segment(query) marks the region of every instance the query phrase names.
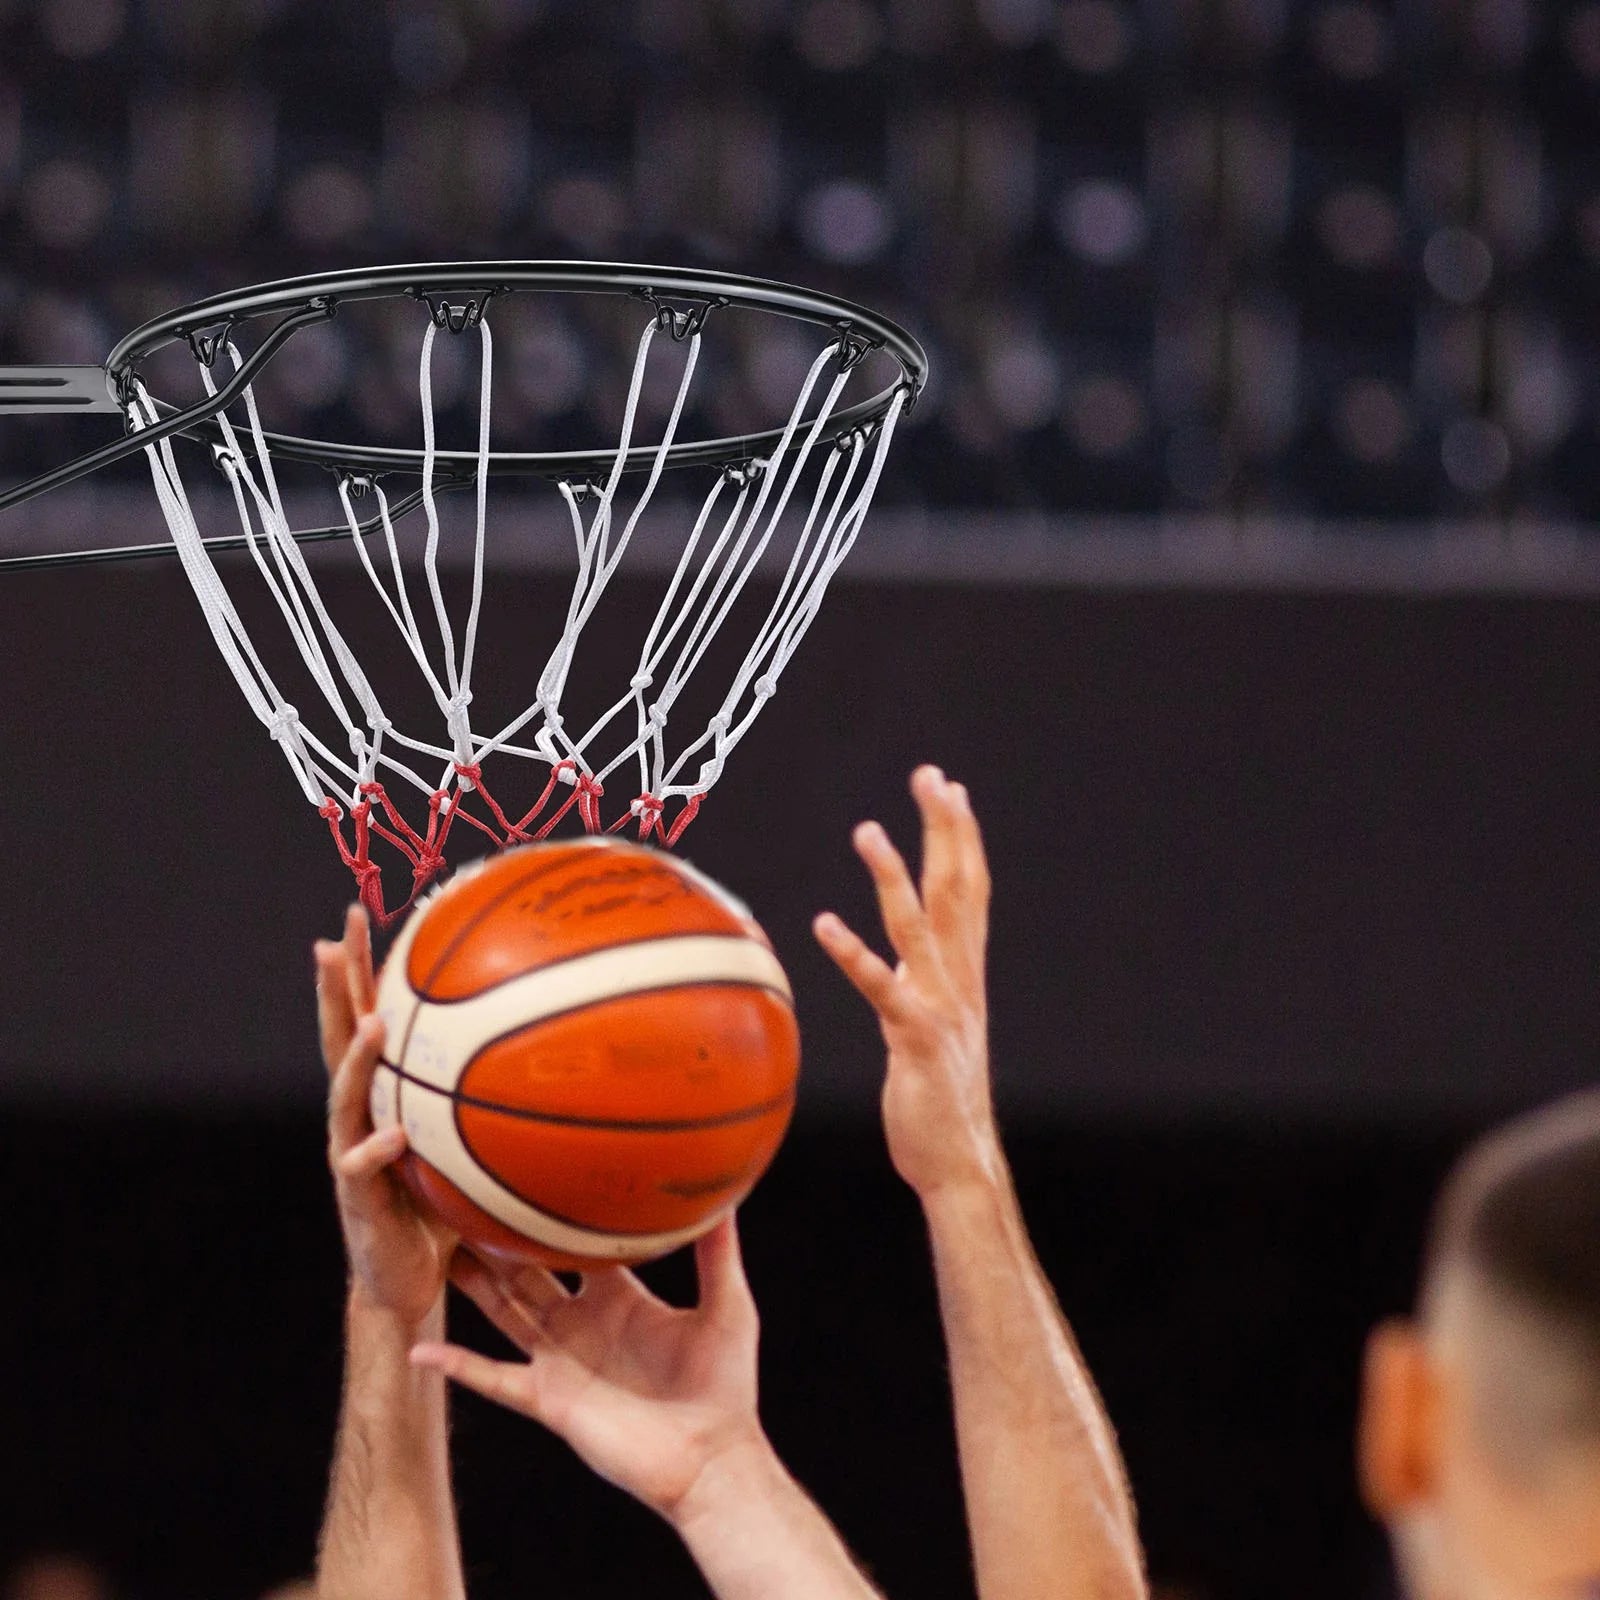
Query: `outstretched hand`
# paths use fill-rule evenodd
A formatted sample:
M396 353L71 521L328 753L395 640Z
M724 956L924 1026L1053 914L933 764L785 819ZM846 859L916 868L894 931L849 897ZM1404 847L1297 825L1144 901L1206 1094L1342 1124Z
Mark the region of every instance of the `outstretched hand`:
M612 1267L585 1274L576 1293L539 1265L488 1264L464 1250L457 1252L451 1278L529 1359L499 1362L454 1345L429 1343L414 1347L411 1359L545 1425L567 1441L587 1465L670 1520L685 1514L693 1491L709 1467L765 1445L757 1414L757 1314L742 1265L735 1224L730 1216L696 1245L700 1300L693 1309L674 1308L655 1296L625 1267Z
M923 765L913 774L910 787L924 823L920 890L898 851L878 822L863 822L854 832L853 844L872 876L887 938L899 962L893 969L831 911L818 916L813 928L821 945L877 1013L889 1054L882 1104L890 1155L901 1176L924 1198L949 1183L991 1176L1000 1161L989 1076L985 975L990 879L980 831L965 786L949 781L937 767Z
M376 993L368 918L359 905L348 910L343 941L317 941L315 951L322 1053L329 1072L328 1155L353 1282L372 1303L418 1326L442 1297L456 1240L447 1228L419 1210L392 1169L407 1147L403 1128L374 1132L369 1109L371 1085L384 1042L383 1024L373 1011Z

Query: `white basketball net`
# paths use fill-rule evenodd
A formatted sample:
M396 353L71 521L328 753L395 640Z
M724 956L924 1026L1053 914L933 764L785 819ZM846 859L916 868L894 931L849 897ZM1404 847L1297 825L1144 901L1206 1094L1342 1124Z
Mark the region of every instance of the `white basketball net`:
M307 800L321 812L370 912L386 926L443 870L445 842L458 817L500 847L545 837L573 809L590 833L637 824L639 838L673 845L770 697L864 524L907 395L897 393L877 430L822 440L856 367L848 334L817 353L771 456L745 470L721 470L701 504L625 689L587 728L569 727L561 711L578 643L635 538L660 482L691 390L702 340L698 326L687 337L685 363L665 430L654 444L634 444L636 416L654 342L671 317L653 314L640 336L615 458L603 486L560 484L576 548L576 578L561 629L525 709L491 732L472 726L473 680L486 561L493 343L486 317L477 321L481 360L471 599L464 618L451 616L440 584L432 368L438 326L431 320L422 341L420 367L425 537L420 573L403 555L382 482L373 481L384 545L360 535L348 477L337 491L362 568L430 692L443 729L429 738L396 727L331 616L288 522L253 389L243 390L244 428L221 413L218 463L231 487L253 572L265 584L321 701L314 716L285 700L205 544L168 437L147 448L155 489L182 563L218 647L254 714L277 743ZM725 696L703 731L669 739L672 709L719 634L758 564L787 550L781 581ZM537 800L521 814L501 808L484 777L489 759L533 763ZM390 908L371 848L381 837L411 865L410 890L403 904ZM151 396L136 382L129 414L136 430L159 420ZM603 805L608 789L628 792L628 805L608 823ZM650 457L649 472L624 475L628 453ZM196 361L208 393L217 389L208 364ZM241 354L227 341L222 348L237 370ZM625 507L623 484L640 484Z

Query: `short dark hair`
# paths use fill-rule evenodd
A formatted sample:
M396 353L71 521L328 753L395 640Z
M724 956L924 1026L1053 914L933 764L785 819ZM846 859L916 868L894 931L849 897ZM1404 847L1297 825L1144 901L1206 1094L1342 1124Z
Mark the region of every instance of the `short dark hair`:
M1600 1091L1585 1091L1523 1117L1483 1138L1462 1158L1447 1181L1436 1208L1428 1253L1427 1280L1434 1281L1452 1266L1466 1266L1491 1290L1538 1317L1594 1375L1596 1393L1600 1396Z

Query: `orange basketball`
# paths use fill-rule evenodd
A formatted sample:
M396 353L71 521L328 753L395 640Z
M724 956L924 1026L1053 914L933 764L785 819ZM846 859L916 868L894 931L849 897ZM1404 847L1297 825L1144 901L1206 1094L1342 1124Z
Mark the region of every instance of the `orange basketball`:
M410 1147L401 1171L411 1190L469 1242L564 1268L650 1260L698 1237L745 1197L770 1162L790 1121L798 1066L798 1035L787 978L763 935L732 895L671 855L634 844L592 838L516 848L460 876L420 906L402 929L380 975L377 1006L386 1026L386 1046L371 1092L375 1126L405 1125Z

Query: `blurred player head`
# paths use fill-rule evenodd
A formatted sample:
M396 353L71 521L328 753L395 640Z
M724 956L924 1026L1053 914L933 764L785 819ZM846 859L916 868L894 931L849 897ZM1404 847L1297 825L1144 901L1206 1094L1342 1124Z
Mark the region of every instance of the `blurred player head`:
M112 1586L104 1573L90 1561L78 1556L62 1552L40 1552L23 1561L0 1586L0 1595L6 1600L110 1600Z
M1600 1600L1600 1093L1591 1091L1524 1118L1480 1142L1457 1166L1437 1205L1416 1321L1378 1328L1369 1346L1361 1432L1362 1477L1369 1504L1392 1531L1403 1580L1414 1600Z

